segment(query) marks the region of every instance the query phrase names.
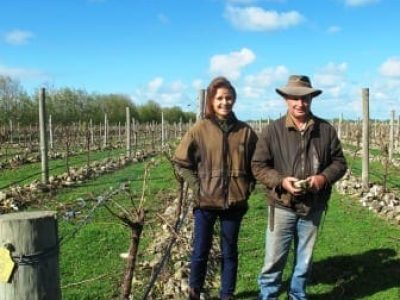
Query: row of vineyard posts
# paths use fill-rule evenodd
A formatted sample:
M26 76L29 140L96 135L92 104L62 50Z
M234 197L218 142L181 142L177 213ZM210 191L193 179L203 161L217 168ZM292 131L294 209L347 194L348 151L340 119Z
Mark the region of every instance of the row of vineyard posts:
M27 152L34 153L39 153L42 164L42 181L47 182L49 176L48 171L48 167L49 153L54 154L62 152L68 156L70 152L77 152L110 149L121 149L126 148L126 156L131 157L132 153L136 153L137 150L150 150L154 151L164 146L168 140L181 138L186 131L192 124L191 120L186 124L181 122L170 124L164 121L164 115L161 111L161 125L154 122L141 124L131 117L129 106L126 109L126 118L124 126L120 122L116 125L110 126L106 112L104 118L104 122L96 125L91 121L75 123L69 125L53 124L51 115L47 117L46 110L46 93L45 89L41 89L39 99L39 118L38 123L34 125L30 125L25 128L20 128L19 123L15 127L10 119L8 126L4 125L0 128L0 161L5 161L16 155L21 155ZM204 99L204 90L200 90L202 91L200 99Z

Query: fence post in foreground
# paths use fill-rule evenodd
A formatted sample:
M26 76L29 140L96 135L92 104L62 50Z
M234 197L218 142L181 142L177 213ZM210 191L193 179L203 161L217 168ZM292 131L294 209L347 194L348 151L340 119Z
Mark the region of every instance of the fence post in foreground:
M58 258L59 252L56 212L44 211L38 212L22 212L0 215L0 254L0 266L2 266L0 273L0 299L6 299L23 300L27 299L34 300L57 300L61 299L61 295ZM9 268L4 268L6 258L14 260L14 266ZM11 273L5 274L3 273L11 271Z
M42 176L42 181L43 183L47 183L49 178L48 159L48 141L46 133L46 123L47 117L46 119L45 98L45 88L41 88L40 90L39 101L39 111L40 145L41 160Z
M362 104L363 112L362 135L362 185L363 191L369 190L369 88L362 88Z

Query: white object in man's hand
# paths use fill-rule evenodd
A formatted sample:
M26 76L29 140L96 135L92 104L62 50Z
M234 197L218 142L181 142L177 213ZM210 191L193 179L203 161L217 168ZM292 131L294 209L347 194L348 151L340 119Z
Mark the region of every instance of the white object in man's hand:
M291 194L295 196L299 196L299 195L303 194L303 189L296 187L295 187L294 183L299 181L299 179L298 178L289 176L290 177L285 177L282 181L282 187Z

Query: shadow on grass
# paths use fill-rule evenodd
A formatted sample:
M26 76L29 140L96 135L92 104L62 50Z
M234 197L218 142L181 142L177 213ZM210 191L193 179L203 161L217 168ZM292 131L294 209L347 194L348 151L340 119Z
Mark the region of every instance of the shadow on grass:
M388 248L382 249L373 249L357 255L341 256L331 257L319 262L315 262L313 265L312 277L310 285L315 285L320 283L332 285L333 287L331 291L320 294L309 295L310 300L343 299L362 299L379 292L394 288L400 289L400 261L395 250Z
M236 295L236 299L241 300L252 300L257 299L259 292L260 291L257 290L253 291L245 291L241 292Z

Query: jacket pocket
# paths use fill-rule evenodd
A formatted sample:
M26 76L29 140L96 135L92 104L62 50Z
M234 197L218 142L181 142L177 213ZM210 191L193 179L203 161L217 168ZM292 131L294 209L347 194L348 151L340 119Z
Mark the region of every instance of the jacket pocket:
M230 178L229 195L228 193L229 202L232 203L243 201L247 200L250 194L250 182L248 178L248 176L238 175L240 176L231 176Z

